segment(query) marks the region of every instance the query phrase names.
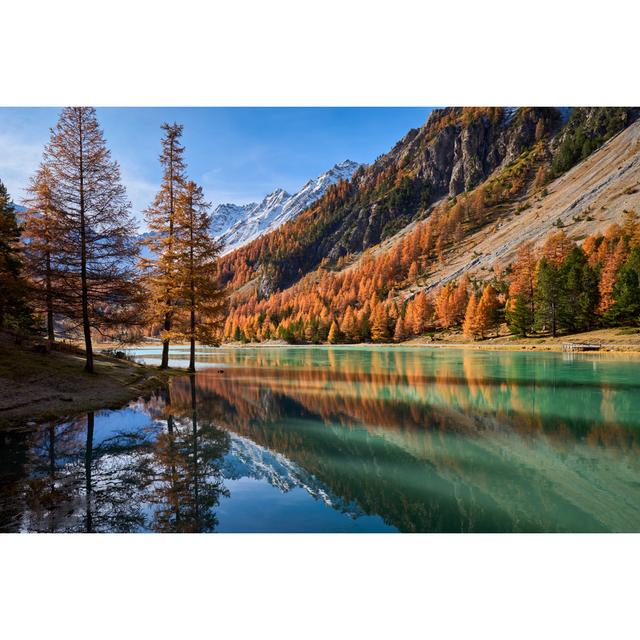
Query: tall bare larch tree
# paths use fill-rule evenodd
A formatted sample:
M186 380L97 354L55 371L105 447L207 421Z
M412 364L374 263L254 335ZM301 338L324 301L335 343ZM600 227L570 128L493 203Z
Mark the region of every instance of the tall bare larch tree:
M195 341L208 345L218 345L221 331L225 318L225 301L224 292L219 285L218 260L221 248L220 243L212 238L209 231L211 222L209 211L210 204L205 201L202 189L192 181L188 181L176 201L174 235L174 243L176 259L176 327L172 334L179 339L186 340L190 343L190 356L189 371L195 372Z
M176 206L177 199L184 189L186 165L183 158L184 148L180 142L183 130L183 125L163 123L162 128L164 132L160 161L163 172L161 186L153 202L144 213L150 232L146 242L152 256L143 261L143 266L146 273L150 299L149 308L152 320L159 321L162 326L162 352L160 369L168 367L170 339L175 305L176 267L176 255L174 241Z
M111 337L121 336L123 329L139 323L141 298L135 266L137 247L132 240L135 230L125 189L121 182L119 165L112 159L96 117L95 109L90 107L68 107L62 111L43 156L43 164L51 173L54 200L58 211L56 230L59 284L64 297L64 314L74 325L82 329L86 354L85 371L94 372L92 330Z

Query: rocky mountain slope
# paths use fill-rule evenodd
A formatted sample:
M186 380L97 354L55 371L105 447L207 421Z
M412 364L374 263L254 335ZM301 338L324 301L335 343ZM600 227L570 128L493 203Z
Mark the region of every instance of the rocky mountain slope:
M340 181L348 181L360 165L350 160L345 160L315 178L310 180L295 194L290 194L280 188L267 195L260 203L252 203L244 205L224 204L217 206L213 213L212 234L224 243L224 253L227 253L250 242L260 236L279 227L286 222L292 220L300 213L324 195L328 187Z
M419 220L428 219L436 207L449 204L484 184L488 194L482 215L473 225L466 223L458 230L460 236L467 236L495 222L507 210L527 196L534 183L545 181L561 175L638 117L638 110L631 108L517 108L447 108L433 111L423 127L412 130L387 153L365 168L356 171L351 181L329 188L323 197L296 218L230 254L223 266L223 280L237 288L258 277L260 295L287 288L322 264L329 266L385 244ZM446 247L453 242L454 237L443 237Z
M519 245L527 239L540 246L552 232L562 228L570 238L579 242L640 207L640 110L632 108L519 109L447 109L434 112L422 129L409 132L392 150L367 167L358 170L350 181L331 186L320 200L289 222L222 258L222 281L232 290L228 336L238 336L235 326L246 328L246 335L271 335L275 328L302 321L312 328L313 315L323 313L322 326L326 329L333 313L340 323L350 305L360 319L375 298L400 304L422 290L435 292L443 284L468 273L477 282L493 280L496 273L509 273Z
M496 266L505 267L513 261L518 246L527 239L540 246L550 233L562 228L570 238L579 242L588 236L603 232L614 222L621 222L626 211L640 212L640 121L636 121L574 167L532 196L515 199L507 210L494 222L469 235L450 252L441 268L430 274L426 281L429 289L456 278L464 273L475 274L479 277L488 276Z
M228 232L238 222L244 220L249 216L250 212L258 206L258 203L253 202L248 204L240 205L229 203L220 204L214 210L212 216L211 232L212 236L219 238Z

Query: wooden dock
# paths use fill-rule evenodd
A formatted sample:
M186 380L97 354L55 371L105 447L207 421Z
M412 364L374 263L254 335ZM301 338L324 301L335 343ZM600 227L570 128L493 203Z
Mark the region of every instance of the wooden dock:
M599 342L585 342L581 343L575 342L566 342L562 344L562 348L563 352L572 352L595 351L599 351L603 345Z

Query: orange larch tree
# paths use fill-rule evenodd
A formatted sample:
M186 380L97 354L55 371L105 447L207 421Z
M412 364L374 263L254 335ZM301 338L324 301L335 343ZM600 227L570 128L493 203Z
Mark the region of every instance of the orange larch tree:
M479 334L477 319L477 301L475 293L474 291L470 297L468 302L463 325L463 332L465 336L474 340Z
M477 305L476 320L476 329L483 338L488 333L493 330L498 334L499 304L498 297L494 288L489 283L484 287L482 295Z

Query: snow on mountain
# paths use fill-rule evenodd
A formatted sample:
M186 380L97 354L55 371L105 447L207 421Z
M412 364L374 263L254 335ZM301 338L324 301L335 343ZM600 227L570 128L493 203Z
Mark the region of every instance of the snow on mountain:
M349 160L346 160L336 165L313 180L309 180L297 193L291 195L282 189L277 189L265 197L262 202L244 205L222 204L214 209L211 230L213 235L224 243L223 253L227 253L278 227L284 223L294 218L322 196L330 185L351 178L360 164Z
M229 203L219 205L215 210L212 217L211 232L214 237L218 237L222 235L232 227L239 221L245 219L249 212L257 207L259 203L251 203L244 205L237 205Z

